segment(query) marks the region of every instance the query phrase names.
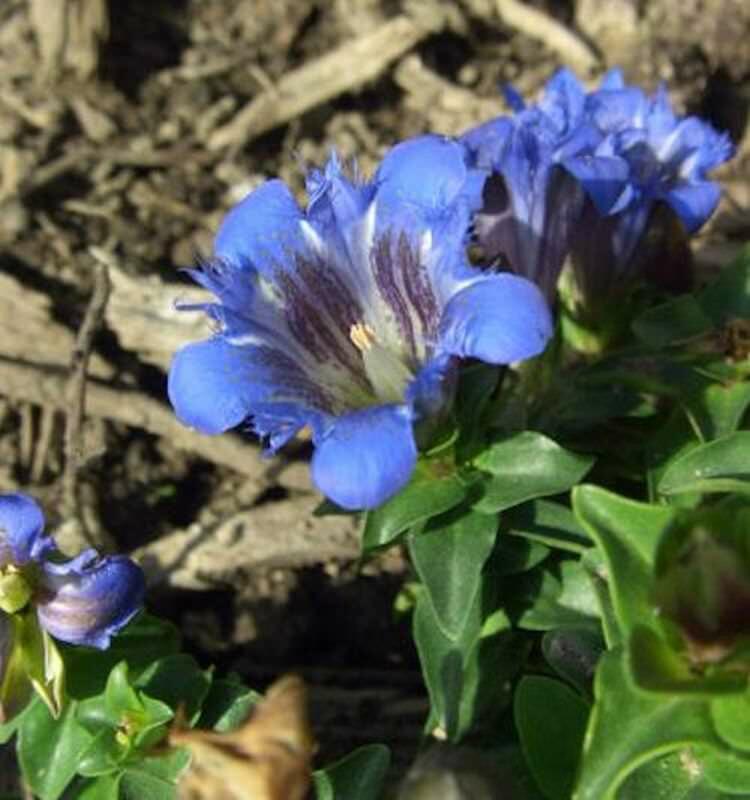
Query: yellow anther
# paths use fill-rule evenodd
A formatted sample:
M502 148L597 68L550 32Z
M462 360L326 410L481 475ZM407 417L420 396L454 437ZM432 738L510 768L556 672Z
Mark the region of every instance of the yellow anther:
M349 336L351 341L361 352L365 352L371 349L376 340L375 333L373 329L368 325L364 323L357 323L350 326Z

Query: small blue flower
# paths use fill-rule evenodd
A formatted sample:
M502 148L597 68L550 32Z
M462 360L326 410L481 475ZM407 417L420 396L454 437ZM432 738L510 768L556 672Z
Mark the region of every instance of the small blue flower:
M116 556L100 558L94 550L87 550L69 561L61 560L51 537L44 535L44 517L37 503L31 498L22 494L0 495L0 632L9 627L7 616L34 607L40 626L58 640L74 644L83 644L102 649L108 647L111 636L121 629L141 607L144 591L144 579L140 568L126 557Z
M529 107L512 88L506 89L506 99L515 115L497 118L468 132L462 139L470 154L470 163L491 174L483 188L474 225L478 243L490 258L499 258L511 270L536 282L551 302L563 263L572 253L580 282L593 287L613 282L626 273L659 203L667 205L690 233L698 229L714 211L719 198L719 187L708 178L708 172L730 157L733 149L727 137L695 117L680 118L674 114L664 88L651 97L638 88L627 86L619 69L608 72L597 90L588 93L571 71L563 68L550 79L539 102Z
M550 312L536 286L515 276L484 273L469 267L465 252L472 196L476 197L485 176L466 167L464 149L455 141L431 135L398 144L388 153L371 182L347 176L335 157L308 178L309 207L303 212L284 183L274 179L260 187L229 212L216 236L214 260L192 276L218 298L202 307L218 326L213 338L185 346L175 355L169 374L169 397L181 421L205 433L216 434L248 421L274 452L305 427L310 431L315 447L311 473L317 487L340 506L350 509L377 507L410 480L424 428L450 405L458 358L473 357L495 364L505 364L539 354L551 334Z
M662 87L651 97L637 87L627 86L620 70L611 70L600 87L586 97L586 115L602 136L594 154L593 161L602 156L619 159L627 166L628 180L621 196L608 211L614 218L606 220L597 219L594 209L587 208L582 226L585 233L573 248L581 281L597 284L601 281L585 273L605 269L602 264L611 264L611 271L615 279L628 276L636 250L653 220L656 205L666 205L679 220L687 235L696 232L714 211L719 201L720 189L708 176L709 172L732 156L733 148L729 138L696 117L679 117L673 112L666 90ZM586 168L583 164L577 175L600 212L587 184Z
M627 176L627 166L618 158L599 157L592 163L591 155L603 137L585 116L586 95L582 86L570 70L560 70L548 83L539 104L527 106L513 88L506 88L506 100L516 113L513 117L500 117L468 132L461 138L470 153L470 163L491 173L483 189L481 208L474 220L475 238L488 258L500 260L508 269L535 282L551 302L563 264L570 250L571 240L582 210L585 197L580 176L585 173L585 187L595 198L599 206L606 214L621 195Z

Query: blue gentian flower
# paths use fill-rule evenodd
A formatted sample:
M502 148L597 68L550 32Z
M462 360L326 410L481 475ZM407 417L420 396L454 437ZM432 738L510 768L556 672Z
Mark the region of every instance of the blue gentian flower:
M551 334L550 311L536 286L510 274L493 274L473 269L466 260L466 241L472 198L484 176L466 167L464 147L452 140L427 135L393 147L370 182L347 175L335 157L308 178L309 204L303 212L284 183L276 179L265 183L229 212L217 234L213 261L192 276L219 300L202 306L218 327L212 339L187 345L175 355L169 374L169 396L180 420L204 433L216 434L248 421L272 453L305 428L313 439L312 477L319 490L346 509L376 508L409 481L425 429L449 406L458 359L471 356L493 364L505 364L539 354Z
M571 71L563 68L551 78L539 102L529 107L512 88L506 89L506 100L515 112L512 117L500 117L468 132L462 137L471 155L469 162L490 172L474 224L478 243L490 258L499 257L508 268L535 281L552 301L563 262L572 253L580 282L600 288L625 274L659 204L666 204L691 234L711 215L719 199L719 189L706 174L732 155L729 139L695 117L676 117L663 88L651 98L638 88L626 86L621 71L613 70L606 74L599 88L589 94Z
M551 303L554 299L556 286L582 212L585 196L583 187L593 196L601 213L609 213L621 196L627 177L627 166L618 158L610 158L603 154L592 160L591 155L603 137L585 114L586 91L571 71L563 69L548 82L539 104L528 107L512 87L505 88L506 101L515 112L513 117L499 117L468 132L462 138L470 153L470 164L489 171L490 175L484 187L481 208L474 220L476 241L489 259L499 259L506 268L535 282Z
M710 171L731 157L733 149L730 139L696 117L679 117L673 112L666 90L662 87L650 96L637 87L627 86L620 70L612 70L606 75L601 87L586 97L586 115L602 136L593 160L601 154L620 159L628 168L628 181L608 217L603 217L595 202L587 203L581 223L579 236L572 247L576 276L583 292L592 301L609 287L641 277L634 265L643 263L644 258L636 258L638 249L649 230L652 239L663 238L662 232L653 228L673 227L677 219L686 236L697 231L715 210L720 196L720 187L707 176ZM583 184L586 189L586 174L581 174Z
M5 628L6 647L11 647L9 621L5 616L33 609L42 628L54 638L64 642L103 649L109 646L110 637L122 628L140 608L144 592L144 579L140 568L125 556L100 557L90 548L67 562L60 558L52 538L44 534L44 518L41 509L32 498L22 494L0 495L0 639ZM0 666L3 646L0 641Z

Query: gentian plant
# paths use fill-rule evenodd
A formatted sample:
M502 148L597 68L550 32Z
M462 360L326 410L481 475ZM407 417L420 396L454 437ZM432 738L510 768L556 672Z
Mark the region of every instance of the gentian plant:
M175 799L191 761L207 796L355 800L651 800L723 800L750 794L750 248L705 285L672 297L655 265L668 254L670 269L689 271L689 238L714 211L720 192L708 173L732 154L728 140L703 121L674 114L664 88L649 96L613 70L591 91L562 69L530 106L508 89L512 115L482 122L457 140L431 134L394 145L368 181L333 158L309 175L304 209L281 180L268 180L228 212L216 235L213 255L190 275L215 296L199 307L214 324L213 336L177 351L169 374L169 397L181 421L207 434L237 428L260 435L272 454L298 433L312 438L312 481L327 498L315 513L359 514L363 559L386 547L400 546L410 567L395 609L410 622L429 707L416 761L405 774L393 772L388 746L373 742L314 772L312 762L326 731L311 731L300 678L284 677L262 698L235 678L218 676L181 651L178 634L167 622L135 612L144 587L139 571L126 559L85 553L67 562L55 550L35 501L19 494L0 499L0 695L5 713L0 741L16 734L18 758L29 789L42 800ZM681 247L664 250L674 233Z

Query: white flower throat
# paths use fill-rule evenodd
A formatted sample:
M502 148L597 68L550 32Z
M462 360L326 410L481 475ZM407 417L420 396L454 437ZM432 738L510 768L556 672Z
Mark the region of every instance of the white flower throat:
M378 400L384 403L403 403L406 387L415 378L411 371L396 353L379 343L373 328L365 323L359 322L350 327L349 338L361 354L366 374Z

